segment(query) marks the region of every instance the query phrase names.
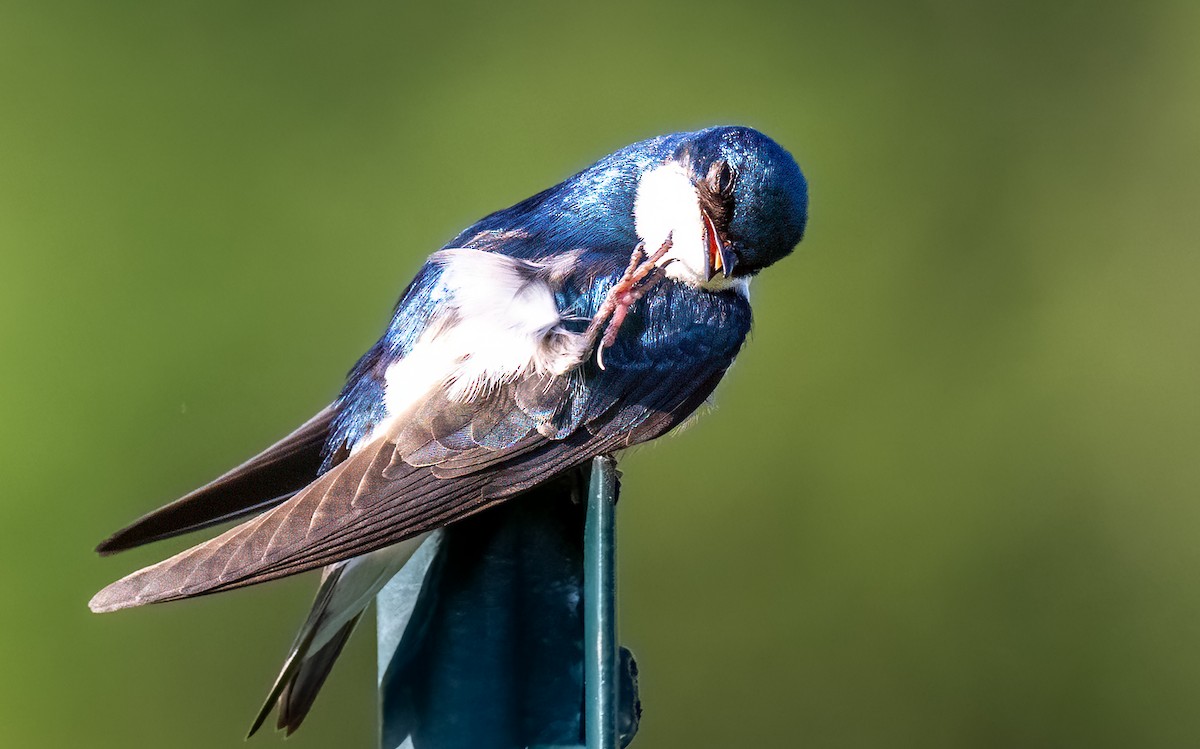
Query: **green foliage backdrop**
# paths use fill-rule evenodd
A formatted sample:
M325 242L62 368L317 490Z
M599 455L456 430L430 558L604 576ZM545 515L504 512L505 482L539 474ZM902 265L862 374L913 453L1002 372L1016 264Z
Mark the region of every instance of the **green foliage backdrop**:
M793 150L811 180L812 227L799 252L755 282L756 332L709 416L683 434L628 457L621 515L623 636L644 664L644 747L1190 747L1200 744L1200 416L1197 293L1200 288L1200 6L1191 0L1127 3L943 2L549 3L91 2L16 0L0 5L0 580L0 745L8 747L236 747L309 601L312 577L201 600L98 618L84 604L101 585L182 545L169 543L103 561L89 551L109 530L217 474L298 423L334 395L346 370L380 331L396 296L426 255L479 216L528 196L624 143L662 132L730 122L756 125ZM374 737L373 655L368 627L353 644L293 747L371 747Z

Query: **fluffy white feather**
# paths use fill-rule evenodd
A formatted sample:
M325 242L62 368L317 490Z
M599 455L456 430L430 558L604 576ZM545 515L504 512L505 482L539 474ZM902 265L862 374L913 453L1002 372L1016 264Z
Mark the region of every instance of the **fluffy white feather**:
M646 252L652 255L670 235L673 245L660 264L670 259L675 260L666 269L667 276L697 286L705 282L705 254L707 250L704 243L703 222L699 200L695 187L682 165L675 162L668 162L645 173L639 182L634 207L635 230L645 244Z
M460 360L450 379L450 398L468 400L491 387L533 373L562 374L579 364L583 357L584 336L566 331L550 284L558 272L562 259L553 266L534 264L495 253L462 249L438 252L433 259L444 266L443 282L452 294L448 303L455 313L453 323L437 333L436 342L461 352Z
M406 415L436 388L445 387L451 400L468 401L493 388L533 373L562 374L579 365L585 357L586 337L562 328L563 316L555 303L553 286L576 260L572 254L539 265L486 251L453 248L436 253L431 260L443 266L444 303L409 354L386 369L385 405L389 416L362 445Z

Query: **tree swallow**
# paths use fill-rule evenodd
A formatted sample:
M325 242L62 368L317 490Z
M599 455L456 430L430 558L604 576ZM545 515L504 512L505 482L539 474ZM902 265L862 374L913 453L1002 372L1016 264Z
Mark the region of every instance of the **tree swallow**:
M101 612L218 592L324 567L317 598L254 728L277 706L279 727L291 732L299 725L365 607L429 534L586 466L592 458L657 438L681 423L709 399L751 330L748 284L758 272L790 253L803 235L807 218L807 184L793 157L766 135L746 127L719 127L662 136L627 146L561 183L479 221L431 256L405 291L384 334L354 366L338 399L298 429L237 468L113 534L96 549L105 555L228 521L254 516L220 535L107 586L90 601L91 610Z

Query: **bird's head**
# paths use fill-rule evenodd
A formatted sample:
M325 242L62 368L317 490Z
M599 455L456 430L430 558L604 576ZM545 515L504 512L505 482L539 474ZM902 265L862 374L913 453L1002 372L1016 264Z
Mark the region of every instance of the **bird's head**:
M807 183L793 157L769 137L749 127L730 126L666 135L635 143L607 156L563 182L516 205L486 217L451 241L446 247L503 248L504 253L519 257L542 257L548 247L574 248L605 247L625 249L630 242L640 242L651 256L670 238L672 246L660 263L667 262L666 275L687 284L713 291L744 285L757 272L790 253L802 237L807 219Z
M651 254L670 237L673 246L663 260L671 260L666 273L677 280L714 291L745 283L749 277L791 252L803 235L807 219L807 184L793 156L764 134L747 127L716 127L674 137L670 154L645 165L638 177L633 209L636 232Z

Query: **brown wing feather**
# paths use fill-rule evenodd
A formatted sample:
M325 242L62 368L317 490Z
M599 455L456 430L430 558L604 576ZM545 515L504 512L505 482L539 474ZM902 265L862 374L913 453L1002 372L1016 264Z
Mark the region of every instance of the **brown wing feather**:
M515 417L498 450L478 445L463 450L462 430L472 427L471 413L487 414L489 439L494 438L497 423L486 402L475 401L456 414L452 405L432 399L427 408L362 448L282 504L209 541L113 583L95 596L89 606L95 611L105 611L205 594L270 580L372 551L468 516L586 462L593 457L652 439L668 431L706 399L724 372L724 362L717 361L706 371L689 371L686 376L638 376L619 400L560 441L540 435L533 422ZM411 454L430 455L437 452L441 461L463 467L443 478L438 464L411 465L406 458ZM491 396L512 404L512 393L496 393Z
M172 537L257 513L281 503L311 482L318 474L322 460L322 452L336 411L332 406L324 409L292 433L249 460L196 490L140 518L99 544L96 550L104 556L155 541Z

